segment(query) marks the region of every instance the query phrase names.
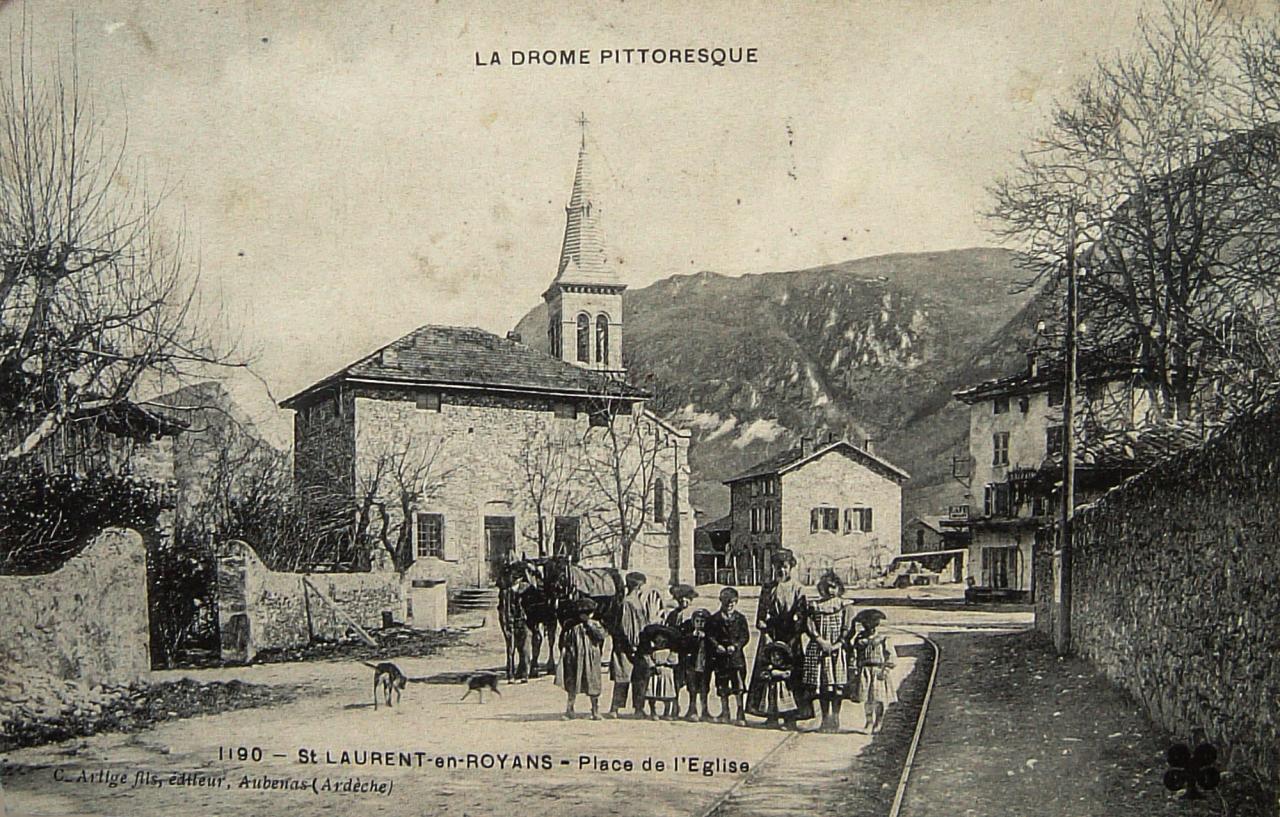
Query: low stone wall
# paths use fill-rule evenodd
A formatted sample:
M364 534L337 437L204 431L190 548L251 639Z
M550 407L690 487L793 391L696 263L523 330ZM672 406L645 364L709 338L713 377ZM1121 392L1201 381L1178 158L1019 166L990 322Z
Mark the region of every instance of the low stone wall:
M364 628L381 627L384 612L390 612L396 620L404 620L404 595L400 578L393 572L299 574L273 571L267 568L248 544L234 540L222 546L218 560L217 588L222 658L231 661L249 661L262 649L305 645L314 637L335 638L346 633L349 624L311 590L306 589L304 579Z
M150 666L146 562L146 548L140 535L132 530L105 529L80 553L51 574L32 576L0 576L0 666L17 676L29 671L90 684L123 684L148 677Z
M1280 590L1280 408L1232 426L1200 450L1184 454L1125 483L1079 513L1073 526L1072 646L1141 703L1153 720L1175 735L1194 740L1202 735L1223 750L1232 766L1251 768L1272 789L1280 785ZM1049 627L1049 607L1037 604L1037 627ZM1039 569L1048 575L1049 553L1037 560Z

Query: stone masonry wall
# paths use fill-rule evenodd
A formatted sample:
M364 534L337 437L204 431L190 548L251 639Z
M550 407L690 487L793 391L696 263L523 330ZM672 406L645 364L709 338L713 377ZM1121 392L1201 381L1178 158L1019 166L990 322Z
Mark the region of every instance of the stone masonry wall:
M0 664L9 670L26 670L90 684L124 684L147 677L150 666L146 563L146 549L140 535L132 530L108 529L100 533L87 548L53 573L36 576L2 576L0 582Z
M1197 730L1224 751L1232 765L1250 767L1274 789L1280 781L1280 626L1280 411L1280 407L1236 424L1197 451L1184 454L1126 482L1077 514L1073 529L1072 645L1141 703L1153 720L1174 734L1193 740ZM1037 606L1037 627L1049 628L1051 589ZM1038 572L1044 577L1050 555L1037 558Z
M376 466L381 451L437 451L433 475L447 474L438 490L418 500L414 512L440 514L443 518L442 558L418 555L406 574L406 579L446 579L452 588L487 586L493 579L485 535L485 517L510 518L515 530L514 555L537 556L537 514L528 493L528 480L519 460L522 450L541 439L561 439L584 450L583 469L603 458L591 445L601 445L603 431L591 428L585 410L573 416L556 416L551 404L498 402L445 393L439 409L425 408L401 395L359 396L356 401L357 472L365 481ZM666 493L664 521L654 521L649 514L632 551L632 567L650 574L650 580L663 586L676 581L693 581L693 515L686 496L689 482L687 440L645 419L647 432L663 440L652 471L663 479ZM569 479L577 495L587 497L568 514L582 517L583 542L605 526L608 508L597 484L581 472ZM383 497L394 526L403 524L391 484ZM600 542L583 553L585 563L601 563L606 544ZM547 508L544 530L553 530L555 512Z
M349 625L311 591L304 592L303 574L272 571L265 566L250 547L243 542L233 541L223 546L219 555L217 585L222 656L224 660L249 661L262 649L304 645L313 637L335 638L346 633ZM393 572L305 574L305 578L364 628L381 627L383 611L391 612L394 618L402 621L404 617L403 587L400 578Z

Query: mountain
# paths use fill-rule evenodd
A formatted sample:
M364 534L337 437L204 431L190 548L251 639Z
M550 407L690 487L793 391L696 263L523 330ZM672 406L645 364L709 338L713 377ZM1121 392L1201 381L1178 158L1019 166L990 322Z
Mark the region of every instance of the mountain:
M1012 253L1000 249L980 248L866 258L805 270L729 277L709 272L676 276L625 293L623 343L629 379L655 393L654 409L693 432L691 499L707 521L728 512L728 490L720 483L755 462L794 445L800 435L822 440L829 433L861 444L871 438L876 452L913 474L904 496L904 520L917 513L935 513L961 498L964 489L950 477L951 455L967 452L968 410L950 397L953 389L1008 372L1019 365L1037 313ZM548 349L544 304L529 312L515 328L529 346Z

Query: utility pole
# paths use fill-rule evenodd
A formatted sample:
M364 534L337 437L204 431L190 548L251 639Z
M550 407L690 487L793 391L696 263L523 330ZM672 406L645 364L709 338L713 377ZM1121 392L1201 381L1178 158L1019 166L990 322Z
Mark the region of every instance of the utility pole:
M1077 333L1078 317L1075 214L1073 209L1070 214L1068 241L1066 249L1066 326L1064 355L1065 359L1063 406L1062 461L1062 486L1058 541L1054 556L1054 645L1059 656L1071 653L1072 547L1072 524L1074 513L1074 410L1077 373Z

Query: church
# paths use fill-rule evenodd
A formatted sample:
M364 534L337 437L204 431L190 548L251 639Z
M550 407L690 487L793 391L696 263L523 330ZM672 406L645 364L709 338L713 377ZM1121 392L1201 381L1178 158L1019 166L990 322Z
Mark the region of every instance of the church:
M529 347L515 333L499 336L476 328L426 325L386 345L282 402L294 415L295 478L300 488L348 497L355 512L356 541L369 547L372 569L398 571L406 581L447 581L452 588L489 586L509 559L561 554L583 563L644 571L654 584L692 582L694 513L688 502L690 436L646 408L650 394L627 381L623 352L623 290L607 253L593 192L584 120L583 135L569 201L558 268L543 297L548 305L550 354Z

